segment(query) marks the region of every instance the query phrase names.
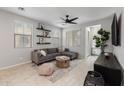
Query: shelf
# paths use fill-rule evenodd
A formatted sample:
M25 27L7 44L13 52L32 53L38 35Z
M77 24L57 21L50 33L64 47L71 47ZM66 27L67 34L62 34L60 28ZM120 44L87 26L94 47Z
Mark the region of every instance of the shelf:
M50 37L52 38L59 39L59 37Z
M46 31L47 32L51 32L51 30L44 29L40 28L35 28L38 30Z
M40 45L45 44L52 44L49 42L45 42L43 43L37 42L37 44L42 44Z
M49 38L52 38L59 39L59 37L49 37L51 36L46 37L42 35L37 35L37 37Z
M49 36L50 37L46 37L42 35L37 35L37 37L49 38L52 38Z

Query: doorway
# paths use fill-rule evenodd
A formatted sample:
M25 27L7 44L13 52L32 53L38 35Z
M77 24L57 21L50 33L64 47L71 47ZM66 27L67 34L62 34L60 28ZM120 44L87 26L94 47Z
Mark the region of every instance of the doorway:
M86 58L90 56L96 56L100 54L101 53L101 49L96 47L96 43L95 40L93 40L94 35L99 35L97 33L98 31L101 27L101 25L92 25L94 26L90 26L86 27L86 28L85 32L86 30L85 37L85 56Z

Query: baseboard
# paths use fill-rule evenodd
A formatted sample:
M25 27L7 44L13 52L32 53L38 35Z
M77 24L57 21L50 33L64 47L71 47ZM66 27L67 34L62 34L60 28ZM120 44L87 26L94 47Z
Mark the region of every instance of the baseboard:
M31 63L33 61L29 61L25 62L13 65L0 68L0 70L3 70L15 67L16 66L23 65L24 64Z

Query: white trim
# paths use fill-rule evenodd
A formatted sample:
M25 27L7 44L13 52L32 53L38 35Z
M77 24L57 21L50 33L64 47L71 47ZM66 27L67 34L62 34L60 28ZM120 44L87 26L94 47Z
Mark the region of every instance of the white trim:
M1 67L0 70L3 70L15 67L21 65L29 63L31 63L31 61L26 61L28 62L25 62L13 65L4 67Z

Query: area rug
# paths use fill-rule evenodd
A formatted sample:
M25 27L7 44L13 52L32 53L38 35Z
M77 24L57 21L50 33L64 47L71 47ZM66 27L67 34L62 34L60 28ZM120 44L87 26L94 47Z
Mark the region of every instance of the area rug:
M59 68L55 66L55 72L50 76L43 76L52 82L54 83L55 82L60 79L67 74L76 67L78 66L78 63L79 65L81 61L77 60L72 60L74 61L70 61L70 66L67 68ZM55 63L56 63L54 60L53 64L56 65Z

